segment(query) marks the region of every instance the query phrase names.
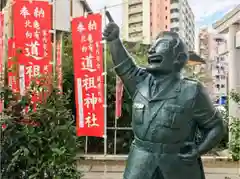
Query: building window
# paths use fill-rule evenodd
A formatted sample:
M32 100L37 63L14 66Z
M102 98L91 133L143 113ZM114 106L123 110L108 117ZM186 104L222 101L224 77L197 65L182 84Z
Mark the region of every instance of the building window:
M179 0L171 0L170 2L171 4L175 3L179 3Z
M223 74L221 77L222 80L225 80L226 78Z
M165 16L166 21L168 18L168 16Z
M221 88L225 88L225 85L223 84L221 84Z
M178 22L179 22L179 19L177 18L172 18L171 21L171 23Z
M170 31L174 32L178 32L179 30L179 28L175 27L177 28L171 28Z
M166 5L165 10L167 10L168 9Z
M179 9L172 9L171 8L170 13L178 13L179 11Z
M165 25L165 29L168 29L168 27L169 26Z
M219 80L220 78L220 76L218 75L216 75L216 79Z

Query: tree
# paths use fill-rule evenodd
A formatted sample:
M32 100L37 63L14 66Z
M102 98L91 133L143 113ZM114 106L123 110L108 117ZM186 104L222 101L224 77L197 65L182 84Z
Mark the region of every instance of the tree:
M231 127L229 129L231 133L231 140L229 142L230 149L232 156L233 160L238 161L240 160L240 118L238 117L229 116L229 118L232 118L232 123L228 125ZM240 93L236 91L231 91L230 96L231 99L238 105L240 105Z
M32 91L29 91L28 95L21 97L17 94L11 92L8 88L4 92L6 109L1 113L2 117L1 123L5 126L1 132L1 179L54 179L52 178L60 179L77 179L81 176L76 167L75 162L75 157L77 153L77 137L76 137L74 121L72 118L72 111L65 106L69 106L69 93L61 94L54 88L47 100L38 104L36 111L29 112L25 114L22 112L27 105L31 107L32 106L28 99Z
M191 65L187 64L184 69L184 74L183 72L184 76L185 76L189 78L195 79L202 82L204 84L206 84L212 81L212 80L211 76L204 71L199 70L199 71L196 72L196 66Z

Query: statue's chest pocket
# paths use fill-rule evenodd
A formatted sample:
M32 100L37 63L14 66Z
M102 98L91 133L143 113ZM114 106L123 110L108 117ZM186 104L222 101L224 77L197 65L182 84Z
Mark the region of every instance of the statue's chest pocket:
M186 120L184 116L184 108L178 105L171 104L167 104L169 105L164 106L163 110L164 116L162 120L162 122L163 126L174 129L179 129L183 126L185 125L184 122Z
M144 116L145 109L145 105L141 103L134 103L133 106L132 111L133 123L136 124L143 124Z

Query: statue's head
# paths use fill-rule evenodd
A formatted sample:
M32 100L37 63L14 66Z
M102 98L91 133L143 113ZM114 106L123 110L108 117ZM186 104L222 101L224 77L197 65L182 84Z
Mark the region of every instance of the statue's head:
M156 40L152 45L149 50L148 60L149 66L146 68L150 71L159 71L159 73L168 74L176 72L180 72L186 63L188 59L188 51L186 45L180 38L178 34L174 32L170 32L164 31L165 32L161 32L157 37Z

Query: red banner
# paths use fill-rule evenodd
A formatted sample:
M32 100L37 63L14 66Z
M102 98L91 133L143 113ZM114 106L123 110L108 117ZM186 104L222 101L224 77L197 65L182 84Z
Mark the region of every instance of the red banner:
M13 7L13 16L14 34L17 51L22 51L18 58L21 82L20 83L20 90L23 91L28 90L30 86L32 81L34 81L37 83L41 83L41 79L45 79L44 82L45 88L50 87L49 84L51 82L52 72L52 65L51 61L52 55L51 32L52 26L52 7L49 2L39 1L32 1L34 2L26 1L17 1ZM32 102L42 101L43 95L38 94L34 94L32 98Z
M62 88L63 83L62 70L62 38L58 40L57 43L57 49L56 56L57 54L56 63L56 69L57 79L57 83L59 91L60 91L64 90Z
M124 86L121 80L117 75L116 78L116 94L115 109L115 117L116 119L120 117L121 117L122 113L122 102L123 92Z
M105 126L104 121L104 88L103 65L103 48L101 43L102 39L102 18L100 14L91 14L86 17L82 17L74 18L72 22L72 37L73 45L74 67L75 94L76 108L77 132L77 136L89 136L104 137L104 130Z
M4 15L1 11L0 13L0 87L3 87L4 85L4 68L3 70L4 66L3 51L3 41L4 33L3 35L4 25ZM2 112L3 106L3 100L1 95L0 104L0 112Z

